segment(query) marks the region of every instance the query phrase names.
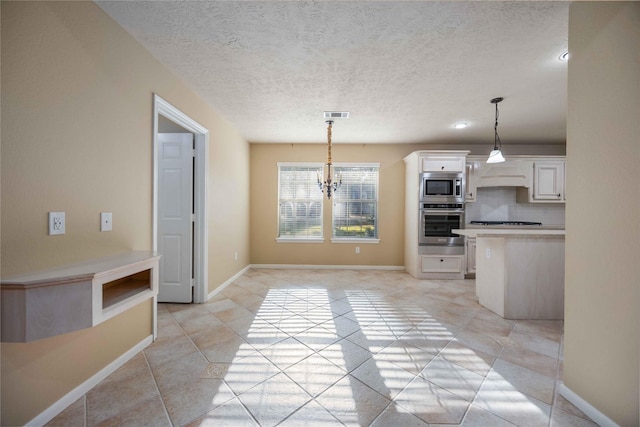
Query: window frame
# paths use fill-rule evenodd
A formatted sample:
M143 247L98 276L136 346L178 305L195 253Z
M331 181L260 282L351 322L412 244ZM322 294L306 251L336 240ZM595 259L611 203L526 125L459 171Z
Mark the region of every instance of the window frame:
M280 219L281 221L281 206L282 202L281 195L281 167L317 168L318 173L322 174L324 164L320 162L277 162L277 171L278 175L277 190L277 205L276 228L276 242L281 243L324 243L324 213L323 198L319 198L320 206L320 225L321 229L320 236L316 237L302 237L280 236L281 228ZM324 197L324 193L316 186L318 193Z
M334 194L334 199L332 199L331 214L331 243L346 243L376 244L380 243L379 232L379 198L380 188L380 163L376 162L365 163L359 162L341 162L333 164L335 174L339 174L341 168L377 168L377 179L375 191L375 217L374 221L375 227L375 237L334 236L335 229L334 222L336 217L335 213L336 201L336 194L340 192L339 188ZM355 200L353 199L344 199L347 200Z

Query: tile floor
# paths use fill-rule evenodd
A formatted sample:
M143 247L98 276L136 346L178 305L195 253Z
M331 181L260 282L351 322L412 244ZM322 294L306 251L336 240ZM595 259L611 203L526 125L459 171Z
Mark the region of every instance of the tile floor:
M158 339L49 423L50 426L373 426L596 426L586 416L555 392L562 373L562 321L506 321L477 304L473 280L446 281L416 280L404 272L371 270L297 270L252 269L204 305L158 304Z

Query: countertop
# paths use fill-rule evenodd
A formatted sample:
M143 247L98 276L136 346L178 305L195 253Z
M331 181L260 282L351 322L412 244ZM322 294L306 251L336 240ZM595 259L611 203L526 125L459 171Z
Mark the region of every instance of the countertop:
M514 237L519 236L543 237L548 236L565 236L565 230L564 226L520 226L498 225L483 226L473 225L474 226L463 229L456 229L452 230L453 233L469 237L486 236L499 236L506 237L510 236Z
M2 279L0 286L9 285L34 285L43 282L48 282L55 279L78 278L76 279L89 278L89 280L97 274L107 271L111 271L120 268L124 265L132 264L145 261L151 258L159 257L158 253L150 251L134 251L125 253L56 267L40 271L18 275Z

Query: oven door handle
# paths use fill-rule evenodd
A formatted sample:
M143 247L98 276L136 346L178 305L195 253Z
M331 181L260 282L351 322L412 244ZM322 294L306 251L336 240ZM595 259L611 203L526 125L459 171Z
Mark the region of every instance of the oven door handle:
M420 212L425 215L431 215L452 214L463 214L465 210L436 210L428 209L430 210L420 209Z

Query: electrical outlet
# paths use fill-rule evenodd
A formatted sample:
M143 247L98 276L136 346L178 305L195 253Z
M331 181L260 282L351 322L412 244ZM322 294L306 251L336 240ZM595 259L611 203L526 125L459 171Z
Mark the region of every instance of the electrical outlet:
M49 212L49 235L58 235L65 234L65 212Z
M360 247L355 247L355 252L356 254L360 254Z
M236 260L237 262L238 258L238 253L237 250L234 254L234 260Z
M101 224L100 231L102 232L111 231L112 229L112 213L110 212L102 212L101 215Z

